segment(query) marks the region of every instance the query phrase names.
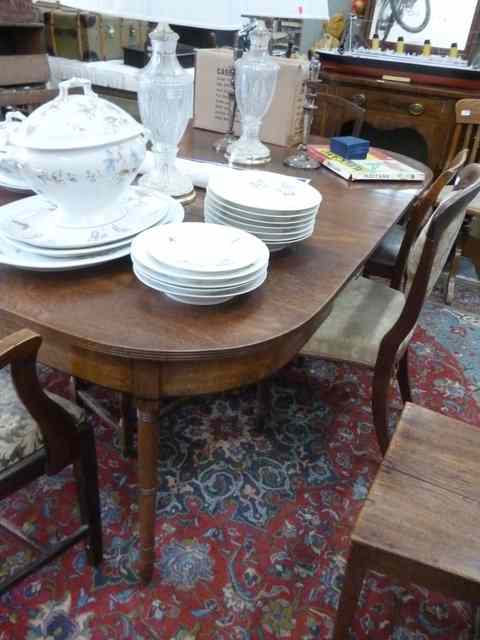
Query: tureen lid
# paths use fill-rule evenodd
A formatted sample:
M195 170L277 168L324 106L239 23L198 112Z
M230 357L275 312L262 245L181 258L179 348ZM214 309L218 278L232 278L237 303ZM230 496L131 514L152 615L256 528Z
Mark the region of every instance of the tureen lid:
M59 95L33 112L23 124L11 136L11 142L15 145L44 150L59 150L92 147L121 141L140 134L144 130L143 126L121 108L106 100L101 98L93 91L89 80L74 78L59 84ZM69 94L69 90L75 86L83 89L83 94Z

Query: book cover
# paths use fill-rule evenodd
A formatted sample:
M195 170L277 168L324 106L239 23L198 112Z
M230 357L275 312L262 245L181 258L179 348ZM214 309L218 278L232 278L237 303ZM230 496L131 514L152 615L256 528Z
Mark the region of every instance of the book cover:
M417 170L403 163L377 148L371 148L365 160L348 160L330 151L329 145L308 145L308 152L314 158L319 160L326 167L348 180L356 181L360 180L387 181L423 181L425 177L423 172Z

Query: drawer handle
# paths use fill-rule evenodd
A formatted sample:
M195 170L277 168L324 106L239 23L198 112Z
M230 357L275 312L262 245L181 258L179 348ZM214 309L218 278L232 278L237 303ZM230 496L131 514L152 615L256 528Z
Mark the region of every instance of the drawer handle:
M425 108L423 104L419 103L413 103L408 106L408 111L410 115L417 116L421 115L425 112Z
M365 94L356 94L352 96L352 101L356 104L361 107L365 107L366 105L367 100Z

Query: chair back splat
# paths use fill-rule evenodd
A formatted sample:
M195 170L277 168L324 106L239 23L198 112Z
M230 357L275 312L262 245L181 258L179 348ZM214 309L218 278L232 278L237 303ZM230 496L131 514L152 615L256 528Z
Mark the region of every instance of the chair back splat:
M441 202L423 227L410 249L406 263L404 288L406 299L403 311L395 324L382 340L378 355L378 361L397 351L402 343L408 344L408 339L415 328L421 310L426 299L431 292L445 266L462 224L469 204L480 191L480 164L471 164L460 171L457 185L450 196Z
M461 99L456 104L456 125L447 157L446 166L448 166L459 149L468 148L469 152L468 162L473 163L477 162L479 158L480 142L480 99Z
M435 211L435 207L439 200L442 190L455 179L456 183L457 174L467 161L469 150L466 148L459 151L447 168L441 173L431 185L425 187L412 202L407 211L407 220L405 233L397 258L394 268L391 284L392 288L401 289L409 254L415 240L417 239L423 228Z
M319 92L317 99L318 110L315 117L312 133L316 135L320 135L324 137L332 137L344 134L344 127L348 124L352 123L352 129L346 133L357 137L360 136L365 119L366 113L365 109L358 105L342 97Z

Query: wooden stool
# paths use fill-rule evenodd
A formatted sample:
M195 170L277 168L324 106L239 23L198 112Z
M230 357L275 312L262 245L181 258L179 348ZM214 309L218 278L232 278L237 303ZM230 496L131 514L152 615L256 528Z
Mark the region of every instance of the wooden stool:
M345 640L352 621L366 570L372 570L387 574L404 583L414 583L445 594L456 599L462 599L476 604L480 598L480 464L480 429L409 403L407 403L390 445L353 531L349 558L334 632L333 640Z

